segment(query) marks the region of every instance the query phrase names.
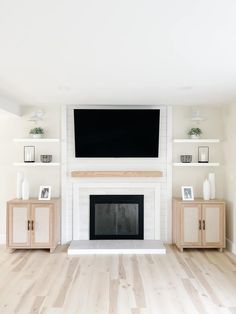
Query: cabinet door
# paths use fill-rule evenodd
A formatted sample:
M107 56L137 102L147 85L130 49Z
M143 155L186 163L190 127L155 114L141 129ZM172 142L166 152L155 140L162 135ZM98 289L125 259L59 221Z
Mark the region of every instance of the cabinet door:
M30 207L26 204L10 204L8 207L8 221L7 226L8 230L7 234L8 238L8 243L9 247L30 247Z
M188 204L182 204L181 207L181 245L186 246L201 246L202 239L201 238L201 205L192 203Z
M203 234L203 245L206 246L224 246L225 220L225 212L224 205L222 204L204 204L202 207L202 212Z
M32 247L50 247L52 243L52 229L53 223L52 225L53 217L53 206L49 204L33 204L31 207L31 230L32 234L31 243Z

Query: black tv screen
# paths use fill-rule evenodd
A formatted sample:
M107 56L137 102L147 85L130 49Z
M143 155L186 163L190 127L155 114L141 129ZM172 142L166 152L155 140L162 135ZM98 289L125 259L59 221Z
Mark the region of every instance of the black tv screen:
M132 110L106 109L74 109L74 116L75 144L75 156L79 158L107 158L122 157L127 158L136 157L145 158L158 157L159 139L159 132L160 110L156 109L136 109Z

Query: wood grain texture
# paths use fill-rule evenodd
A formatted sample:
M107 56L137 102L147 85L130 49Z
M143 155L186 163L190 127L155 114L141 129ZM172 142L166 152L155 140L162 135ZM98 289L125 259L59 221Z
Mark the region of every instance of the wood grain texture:
M72 177L162 177L163 175L164 174L160 171L72 171L71 174Z
M17 313L74 314L148 314L211 313L235 313L236 305L236 257L228 252L220 253L216 250L189 250L181 254L175 246L167 246L167 255L97 255L68 257L66 252L67 246L59 246L53 255L43 250L18 250L11 254L5 249L0 249L0 313L9 314Z
M6 217L7 227L7 247L10 249L23 249L28 248L32 249L43 248L49 248L51 253L58 244L60 240L60 198L55 198L51 200L44 201L40 201L35 198L30 199L25 201L16 199L7 202L7 213ZM16 223L13 224L14 213L23 208L26 211L25 217L16 214ZM25 242L18 241L18 235L23 235L25 234ZM20 218L22 222L19 224Z
M173 242L182 252L184 248L217 248L222 251L226 246L225 223L226 208L225 203L226 202L213 200L209 201L205 201L202 199L197 199L193 201L183 201L178 198L173 198L172 215L172 226Z

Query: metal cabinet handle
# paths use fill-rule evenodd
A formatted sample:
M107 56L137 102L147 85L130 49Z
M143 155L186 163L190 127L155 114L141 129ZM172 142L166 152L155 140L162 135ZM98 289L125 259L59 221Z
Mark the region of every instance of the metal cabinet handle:
M29 232L30 229L30 220L28 220L28 225L27 228Z
M199 230L201 230L201 220L199 220Z
M31 224L31 230L34 230L34 221L32 219Z
M205 230L205 220L203 220L203 230Z

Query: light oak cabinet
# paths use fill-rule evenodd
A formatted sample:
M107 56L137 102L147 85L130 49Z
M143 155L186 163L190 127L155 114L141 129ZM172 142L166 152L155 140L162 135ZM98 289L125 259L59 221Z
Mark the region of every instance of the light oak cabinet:
M194 201L183 201L180 199L173 199L173 211L172 215L173 219L173 241L180 250L187 248L218 248L222 250L225 248L225 202L215 200L209 201L205 201L201 199L198 199Z
M60 214L59 199L53 199L49 201L39 201L36 199L31 199L26 201L14 199L8 202L7 205L7 247L11 249L24 248L36 249L37 248L49 248L51 253L56 247L59 242L60 236Z

